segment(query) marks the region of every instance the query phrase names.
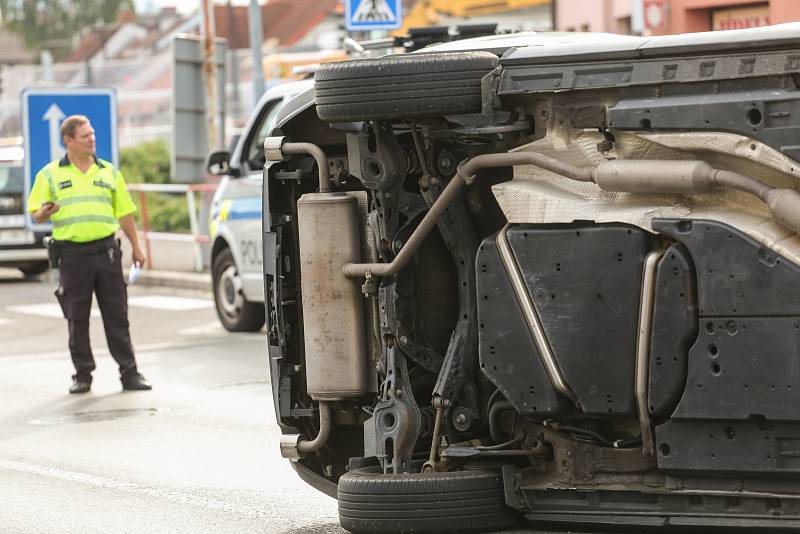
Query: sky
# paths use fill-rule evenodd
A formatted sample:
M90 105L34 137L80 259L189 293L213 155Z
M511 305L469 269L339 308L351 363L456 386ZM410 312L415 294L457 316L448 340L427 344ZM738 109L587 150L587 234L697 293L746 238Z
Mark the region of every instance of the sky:
M172 6L176 6L179 12L185 14L191 13L200 8L200 0L134 0L137 12L144 13L158 11L163 7ZM249 0L232 0L232 4L237 5L249 5ZM261 5L265 0L259 0Z

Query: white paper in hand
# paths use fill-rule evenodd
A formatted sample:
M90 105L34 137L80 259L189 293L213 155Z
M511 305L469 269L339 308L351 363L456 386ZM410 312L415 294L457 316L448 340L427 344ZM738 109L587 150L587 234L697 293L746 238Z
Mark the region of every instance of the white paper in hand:
M130 285L135 284L139 277L140 273L140 267L138 263L134 262L131 266L129 273L128 282Z

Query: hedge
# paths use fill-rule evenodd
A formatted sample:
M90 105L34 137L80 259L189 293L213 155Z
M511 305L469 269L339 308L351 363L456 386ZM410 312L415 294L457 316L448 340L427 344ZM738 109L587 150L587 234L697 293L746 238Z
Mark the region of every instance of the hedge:
M137 183L160 184L169 183L170 171L170 157L167 143L163 141L153 141L122 149L120 153L120 169L127 183ZM187 202L184 194L146 193L149 225L151 231L168 232L188 232L190 228ZM132 193L133 200L139 209L136 214L136 219L141 229L141 210L139 193Z

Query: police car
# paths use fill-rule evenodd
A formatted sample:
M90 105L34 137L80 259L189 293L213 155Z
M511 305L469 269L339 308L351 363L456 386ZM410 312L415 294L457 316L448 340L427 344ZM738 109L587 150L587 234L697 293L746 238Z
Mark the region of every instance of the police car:
M263 168L265 164L263 144L273 127L282 105L296 95L313 87L312 79L276 85L264 94L232 151L220 151L209 154L207 162L209 174L223 176L212 202L210 218L212 282L217 314L223 326L230 331L258 331L265 323L262 269L262 243L261 239L262 205L261 197Z
M24 187L24 150L15 144L6 146L0 145L0 267L8 267L17 268L27 276L44 273L48 270L47 253L42 241L49 232L34 232L26 226Z

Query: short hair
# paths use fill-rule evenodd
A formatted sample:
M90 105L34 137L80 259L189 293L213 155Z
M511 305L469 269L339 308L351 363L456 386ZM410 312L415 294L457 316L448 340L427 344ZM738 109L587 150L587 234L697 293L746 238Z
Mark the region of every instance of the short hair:
M85 124L89 124L90 122L88 117L84 115L71 115L64 120L61 125L61 133L62 137L67 137L74 138L76 129L80 126Z

